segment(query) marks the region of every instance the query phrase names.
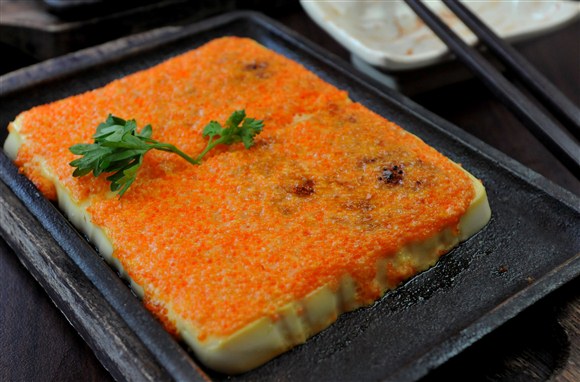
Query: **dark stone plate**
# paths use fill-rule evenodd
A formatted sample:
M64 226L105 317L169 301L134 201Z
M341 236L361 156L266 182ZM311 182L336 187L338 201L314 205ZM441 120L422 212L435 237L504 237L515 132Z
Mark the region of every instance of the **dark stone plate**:
M276 23L258 14L241 12L226 15L187 27L165 28L145 34L122 39L8 74L0 78L0 126L6 126L18 113L31 107L104 85L112 80L153 65L219 36L232 35L251 37L267 47L301 63L327 81L349 92L352 98L417 135L481 179L486 187L493 214L491 222L479 233L442 258L435 267L413 278L369 307L342 315L331 327L259 368L231 379L256 381L277 380L299 381L340 380L415 380L426 374L552 291L580 274L580 199L531 171L395 92L383 93L337 58ZM195 359L174 340L146 310L132 293L53 205L43 198L29 181L22 176L4 154L0 153L0 231L25 265L92 348L101 362L117 379L178 380L230 379L197 365ZM7 131L1 130L0 141L4 140Z

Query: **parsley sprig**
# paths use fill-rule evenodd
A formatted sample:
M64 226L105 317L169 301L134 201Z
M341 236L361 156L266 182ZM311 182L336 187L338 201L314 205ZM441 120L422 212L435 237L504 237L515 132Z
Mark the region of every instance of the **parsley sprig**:
M83 156L69 163L75 168L73 176L78 177L86 175L92 172L95 177L103 173L113 173L105 179L111 182L110 189L121 197L135 180L138 170L142 164L144 155L152 149L175 153L193 165L201 165L202 158L212 149L220 144L229 145L242 142L247 149L253 146L255 136L263 130L263 121L251 118L247 118L244 110L233 111L224 126L213 120L203 128L203 137L209 137L207 145L203 151L195 157L191 157L172 144L157 141L151 138L152 134L152 126L147 125L137 132L137 124L135 120L127 120L111 115L97 127L96 132L93 136L94 144L76 144L68 148L72 153Z

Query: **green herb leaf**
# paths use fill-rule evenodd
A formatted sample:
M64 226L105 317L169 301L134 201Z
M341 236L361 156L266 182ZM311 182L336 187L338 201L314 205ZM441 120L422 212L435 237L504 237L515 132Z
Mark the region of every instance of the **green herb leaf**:
M227 120L225 124L225 128L221 126L218 122L212 121L205 126L203 130L203 137L209 137L207 146L196 158L199 162L211 149L220 144L231 145L242 141L247 149L254 145L254 137L262 131L263 127L263 121L250 118L246 118L245 110L239 110L233 112ZM217 135L220 137L216 139Z
M211 121L210 123L205 126L203 132L203 136L205 137L210 136L208 137L212 138L217 135L221 135L224 129L222 127L219 123L215 121Z
M234 128L238 126L244 119L246 117L245 110L239 110L233 112L226 122L226 128Z
M89 144L76 144L68 148L73 154L82 156L69 163L74 168L73 176L78 177L87 175L92 172L95 177L103 173L113 173L106 178L110 183L110 189L121 197L135 181L138 171L142 164L144 155L152 149L175 153L193 165L201 165L201 160L211 149L220 144L230 145L241 141L247 149L253 146L255 136L263 130L263 121L247 118L244 109L233 112L227 120L224 127L214 120L203 128L203 136L209 138L206 148L194 159L171 144L157 141L151 138L153 132L151 125L147 125L138 132L136 120L125 120L110 114L104 123L99 124L93 137L95 143Z
M252 118L246 118L243 122L241 129L240 135L245 147L249 148L254 145L254 137L262 131L263 127L263 120L256 120Z

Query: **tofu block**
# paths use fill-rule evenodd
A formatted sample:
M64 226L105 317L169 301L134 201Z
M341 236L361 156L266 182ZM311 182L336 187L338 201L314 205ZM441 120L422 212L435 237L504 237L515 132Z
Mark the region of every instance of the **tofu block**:
M332 324L340 314L372 303L390 289L436 263L438 258L481 229L491 217L488 202L482 183L409 132L349 99L347 93L325 82L304 67L248 39L226 36L146 70L126 76L100 88L22 112L10 125L4 150L47 198L57 201L64 214L98 247L100 254L126 278L145 304L170 332L184 340L206 366L228 374L241 373L263 364ZM169 152L149 151L132 187L120 198L110 191L106 176L73 178L70 162L77 157L67 149L75 143L90 143L96 128L110 113L125 119L136 119L140 127L151 123L154 139L175 144L186 153L198 154L206 145L201 129L211 120L224 121L234 110L245 109L248 116L264 120L265 127L250 150L238 144L213 151L200 166L193 166Z

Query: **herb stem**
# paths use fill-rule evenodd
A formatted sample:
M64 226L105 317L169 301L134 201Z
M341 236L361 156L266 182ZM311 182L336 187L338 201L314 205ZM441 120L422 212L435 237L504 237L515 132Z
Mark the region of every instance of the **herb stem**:
M156 143L150 146L152 146L152 147L163 151L175 153L190 163L194 165L198 165L202 163L199 159L195 159L191 157L179 149L175 146L171 144L163 143Z
M214 137L212 136L210 136L207 144L205 149L197 156L196 160L199 162L201 162L201 160L205 155L208 152L220 143L220 139L218 139L214 141Z
M98 176L102 173L111 173L106 179L111 182L110 189L121 197L134 182L138 171L143 162L143 156L151 150L155 149L176 154L193 165L200 165L204 156L218 144L231 145L241 141L247 149L254 145L254 137L262 131L264 121L246 118L245 110L238 110L233 112L227 120L224 127L216 121L211 121L204 128L202 135L209 138L205 149L195 158L190 156L172 144L158 141L151 138L152 132L152 125L146 125L138 133L136 120L126 120L109 114L105 122L98 125L96 133L93 135L94 143L73 145L69 149L73 154L82 156L69 163L74 169L73 176L78 177L86 175L92 172L94 176Z

